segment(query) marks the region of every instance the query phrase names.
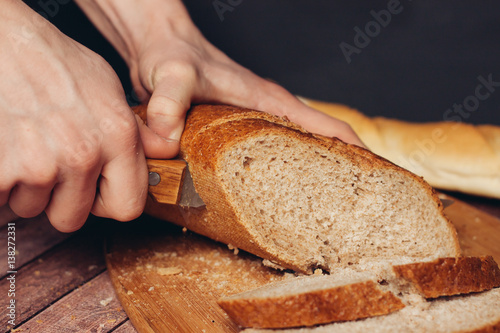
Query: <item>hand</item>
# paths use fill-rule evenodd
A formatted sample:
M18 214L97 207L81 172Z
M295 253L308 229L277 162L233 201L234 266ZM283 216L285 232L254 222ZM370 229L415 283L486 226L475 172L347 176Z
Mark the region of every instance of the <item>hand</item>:
M268 112L280 116L286 116L309 131L329 136L335 136L353 144L362 145L361 141L347 124L306 106L282 87L259 77L233 61L203 38L197 29L193 25L189 32L180 35L172 35L160 31L148 38L147 44L140 54L138 61L132 67L132 75L134 86L143 90L142 95L151 93L147 112L148 126L160 136L173 140L179 140L183 130L186 113L192 103L219 103L235 105ZM172 149L168 157L176 156L177 149ZM156 155L161 152L148 152Z
M8 203L14 213L21 217L33 217L45 211L52 224L61 231L69 232L81 228L91 210L95 215L127 221L138 216L143 210L147 193L147 168L137 125L132 112L126 103L120 83L112 69L101 57L65 36L19 1L7 0L0 15L0 31L11 38L0 38L0 70L3 78L0 82L0 134L2 138L0 148L0 207Z
M93 21L116 47L130 66L132 81L136 90L145 100L149 99L147 114L148 125L152 131L148 137L142 136L146 155L155 158L171 158L178 154L178 142L183 130L186 113L192 103L217 103L230 104L268 112L280 116L285 116L312 132L329 136L335 136L347 142L364 146L348 124L306 106L286 90L278 85L261 78L233 61L206 40L192 22L181 1L175 0L151 0L146 3L133 0L97 0L89 1L77 0ZM158 141L152 132L172 142L167 150L164 145L152 144ZM110 20L114 28L109 25Z

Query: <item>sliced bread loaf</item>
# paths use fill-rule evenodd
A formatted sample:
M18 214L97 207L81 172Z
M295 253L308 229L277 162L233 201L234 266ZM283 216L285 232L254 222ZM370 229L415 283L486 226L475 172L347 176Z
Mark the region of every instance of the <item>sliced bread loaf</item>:
M307 326L337 321L344 321L386 314L401 309L406 305L411 306L426 302L424 298L430 298L483 291L500 286L500 270L492 257L464 257L462 258L442 258L432 261L391 266L391 262L379 262L369 266L362 265L336 271L331 275L302 277L283 281L245 292L220 299L219 304L235 322L244 327L271 328L281 328Z
M362 333L368 332L373 333L382 333L403 332L410 333L445 332L449 333L454 332L472 332L477 333L500 332L500 287L491 290L468 295L447 297L408 306L399 311L387 315L346 322L336 323L309 328L288 329L276 331L282 333L335 333L339 332ZM247 329L243 333L263 333L271 331L262 329Z
M181 140L181 157L188 162L195 187L206 204L206 209L177 212L171 207L149 203L146 212L158 217L171 220L205 236L245 250L284 267L301 272L312 273L318 267L328 271L353 264L368 258L392 258L396 256L407 256L417 258L432 258L458 256L460 251L454 228L443 214L443 208L433 189L419 177L362 148L347 144L335 138L326 138L308 133L289 121L265 113L228 106L200 105L190 111Z

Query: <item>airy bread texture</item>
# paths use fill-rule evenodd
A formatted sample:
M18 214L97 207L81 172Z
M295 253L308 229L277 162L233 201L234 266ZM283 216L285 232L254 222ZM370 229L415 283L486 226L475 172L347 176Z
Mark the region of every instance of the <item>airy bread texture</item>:
M476 125L454 122L412 123L379 117L370 118L358 111L341 104L321 102L305 98L300 98L306 105L349 123L364 143L375 153L421 176L434 187L496 198L500 198L500 127L491 125Z
M484 292L470 295L441 298L435 300L408 306L401 310L387 315L358 320L331 324L310 328L287 329L276 331L282 333L334 333L338 332L363 333L367 332L380 333L405 332L411 333L442 332L476 332L500 332L500 287ZM246 329L245 333L269 332L271 330L255 329Z
M329 271L336 267L345 267L367 258L392 258L399 256L430 258L457 256L460 252L455 230L443 214L443 208L433 189L419 177L362 148L341 141L310 134L287 120L261 112L220 105L199 105L189 112L181 142L181 155L188 163L196 189L206 204L206 209L200 210L191 209L175 214L175 209L148 204L146 212L161 218L167 218L193 231L245 250L286 268L310 274L317 268Z
M438 260L392 266L391 261L380 261L367 265L362 264L335 271L331 275L302 277L283 281L220 299L218 303L236 323L243 327L266 328L282 328L308 326L330 322L352 320L394 312L406 306L423 308L429 303L425 299L484 291L500 286L500 271L492 256L484 257L439 258Z

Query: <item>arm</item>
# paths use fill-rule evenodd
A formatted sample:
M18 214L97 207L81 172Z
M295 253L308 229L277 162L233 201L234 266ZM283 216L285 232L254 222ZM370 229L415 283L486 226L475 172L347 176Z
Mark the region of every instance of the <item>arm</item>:
M325 115L306 106L283 88L259 77L236 63L208 42L194 25L180 0L151 0L142 2L137 0L76 0L94 23L117 49L130 67L132 82L139 95L146 101L149 97L148 110L148 126L155 132L165 138L178 141L183 130L185 114L191 103L213 102L231 104L264 111L288 118L310 131L329 136L337 136L345 141L361 145L361 141L347 124ZM147 156L156 157L160 154L171 157L177 155L177 145L168 152L156 150L148 144L148 139L143 136Z

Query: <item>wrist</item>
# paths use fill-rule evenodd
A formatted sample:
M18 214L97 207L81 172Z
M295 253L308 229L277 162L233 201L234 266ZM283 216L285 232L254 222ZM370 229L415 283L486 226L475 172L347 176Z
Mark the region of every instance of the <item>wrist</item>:
M164 43L174 36L192 33L194 26L185 7L180 0L150 0L143 2L135 0L76 0L79 5L99 29L115 47L129 65L137 62L141 55L152 43L159 42Z

